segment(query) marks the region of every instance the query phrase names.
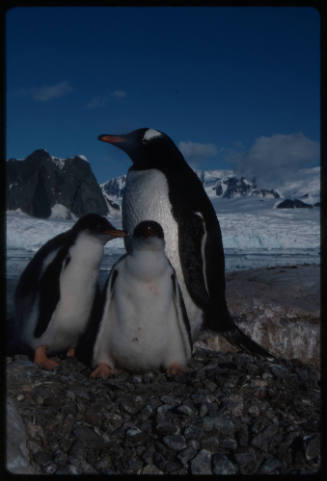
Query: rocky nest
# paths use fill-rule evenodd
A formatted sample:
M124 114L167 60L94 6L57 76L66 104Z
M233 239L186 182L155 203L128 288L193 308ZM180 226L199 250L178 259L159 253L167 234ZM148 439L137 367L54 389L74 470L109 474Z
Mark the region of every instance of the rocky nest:
M13 473L50 474L308 474L316 473L320 466L320 439L319 434L320 408L319 371L296 360L269 362L242 353L228 352L221 353L197 348L187 373L170 378L165 372L151 372L135 374L122 371L106 380L90 378L91 369L75 359L62 359L60 366L53 371L42 370L25 356L19 355L7 358L7 469Z

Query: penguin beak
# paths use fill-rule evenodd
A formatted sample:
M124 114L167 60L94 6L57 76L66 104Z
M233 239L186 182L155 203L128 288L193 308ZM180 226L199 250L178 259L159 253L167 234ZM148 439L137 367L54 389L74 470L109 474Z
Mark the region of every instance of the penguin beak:
M123 230L115 229L111 229L106 231L105 230L105 234L110 236L111 237L115 238L116 237L126 237L128 234Z
M122 144L126 142L126 138L122 136L117 135L113 135L104 134L100 135L99 134L98 140L112 144Z

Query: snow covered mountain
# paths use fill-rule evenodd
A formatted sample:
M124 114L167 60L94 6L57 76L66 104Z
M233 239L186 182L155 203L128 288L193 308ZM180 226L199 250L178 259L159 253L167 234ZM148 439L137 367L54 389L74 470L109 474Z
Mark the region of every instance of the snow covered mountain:
M126 180L126 174L118 177L110 179L104 183L99 185L102 191L103 196L107 204L108 210L111 215L115 215L116 214L120 215L121 205L122 198L125 186Z
M7 189L6 194L7 210L13 210L20 209L31 216L45 219L51 217L58 218L77 218L90 212L98 213L100 215L107 215L109 210L107 206L101 190L89 163L85 157L81 155L66 159L62 159L52 156L44 148L35 151L23 160L9 159L6 164Z
M258 188L255 179L247 179L244 177L238 177L231 171L215 171L217 170L209 171L205 171L195 170L202 183L209 197L218 197L230 199L240 197L250 197L252 196L260 198L272 198L277 199L281 197L277 190L272 189Z
M287 199L297 199L312 205L319 201L319 168L299 172L296 179L286 180L275 189L265 189L257 185L255 181L237 177L230 171L196 171L200 178L218 216L222 232L224 249L233 250L232 259L235 252L263 252L283 252L303 250L318 259L320 240L320 211L316 208L301 209L297 208L273 208ZM17 250L21 248L35 250L53 236L71 227L75 220L52 215L47 219L31 217L18 211L7 211L7 247ZM100 186L102 192L101 197L106 199L109 212L107 216L118 229L121 225L121 202L127 175L123 175L109 180ZM106 250L116 257L124 253L123 239L115 239L106 245Z
M295 179L282 181L282 183L274 188L267 188L258 185L255 179L248 179L244 177L237 177L232 170L194 170L200 179L207 194L211 200L222 199L250 198L264 200L275 200L274 207L278 207L283 201L288 200L284 207L311 207L317 204L320 198L320 168L317 167L309 169L303 169L299 171ZM126 174L109 180L100 185L105 198L117 207L120 206L126 182Z
M320 200L320 167L300 170L294 178L280 181L276 186L267 188L256 180L238 176L232 170L216 170L196 171L217 213L222 232L224 249L229 256L229 264L234 270L242 266L253 266L267 255L271 257L268 263L286 262L285 255L290 255L290 263L319 262L320 236L320 212L318 208L273 208L287 200L301 202L313 206ZM33 252L41 247L50 238L72 227L77 218L90 209L108 217L117 228L121 227L121 205L126 179L126 174L112 179L99 186L91 170L90 164L81 155L70 159L59 159L43 151L38 151L27 161L13 160L7 162L7 192L6 245L21 272L20 258L25 259L27 250ZM107 255L108 268L125 252L123 239L113 239L105 248ZM295 254L303 257L295 259Z
M6 199L8 210L13 211L18 209L34 217L43 218L52 218L75 219L89 212L95 212L101 215L108 215L119 220L121 213L121 204L126 181L126 175L113 178L99 185L86 158L81 155L66 159L61 159L53 156L43 149L39 149L23 160L9 159L6 163L7 185ZM225 208L238 210L251 209L260 201L264 203L266 208L272 208L277 207L286 209L304 207L311 207L319 205L320 195L320 167L299 170L293 178L279 181L278 185L267 188L259 183L256 179L239 176L231 170L195 170L216 210L220 213L226 200L229 205Z

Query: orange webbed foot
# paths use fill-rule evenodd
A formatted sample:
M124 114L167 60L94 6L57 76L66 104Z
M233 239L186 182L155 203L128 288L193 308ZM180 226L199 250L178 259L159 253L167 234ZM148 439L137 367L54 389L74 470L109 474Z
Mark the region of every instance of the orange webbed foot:
M70 348L69 348L66 354L66 357L71 357L69 358L75 357L76 353L76 349L72 347Z
M174 362L168 367L167 372L168 375L178 375L183 373L188 372L188 369L184 366L177 362Z
M114 374L114 369L112 368L108 365L104 363L99 363L101 364L98 364L94 371L91 373L91 377L93 378L97 378L101 377L103 379L107 379L110 375Z
M52 359L49 359L46 354L47 346L40 346L35 349L34 358L34 362L42 368L45 369L50 370L55 368L59 366L59 363Z

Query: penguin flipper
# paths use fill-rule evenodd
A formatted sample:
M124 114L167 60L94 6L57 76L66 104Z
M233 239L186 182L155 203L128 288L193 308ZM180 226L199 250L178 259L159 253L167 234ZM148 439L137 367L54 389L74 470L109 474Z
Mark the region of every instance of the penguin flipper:
M62 233L47 241L36 253L25 268L20 277L15 292L15 298L26 298L33 295L35 291L35 287L38 283L47 266L54 260L58 253L71 238L71 231L67 231Z
M92 354L95 341L98 332L99 326L101 319L103 310L104 298L104 292L101 292L98 282L96 286L96 291L88 323L85 330L82 334L78 341L76 348L76 355L77 359L81 361L87 365L91 365L92 359Z
M209 301L209 296L207 288L206 269L206 262L204 250L205 233L203 219L195 213L190 213L184 216L179 215L179 250L184 278L188 290L194 302L205 310Z
M191 329L189 320L183 298L181 290L178 284L177 278L174 272L171 277L173 285L173 298L177 314L178 321L180 330L181 330L184 343L186 350L187 358L190 358L192 353L193 347L193 343L191 333Z
M41 277L39 283L39 313L36 326L34 332L34 337L39 337L44 333L47 328L53 313L60 298L60 274L63 267L63 264L66 258L66 250L61 249L58 253L54 261L50 263Z
M35 304L39 298L41 289L48 297L48 293L45 287L43 277L49 267L57 257L65 244L70 241L71 232L67 231L56 236L45 243L37 252L25 268L20 277L14 294L15 312L15 320L21 337L26 320L32 311ZM46 323L43 331L47 328L48 322Z
M113 289L118 276L118 271L116 268L117 264L126 256L123 256L114 264L110 273L107 279L101 295L101 308L99 311L99 318L97 322L95 335L90 358L90 362L93 367L98 364L104 362L105 364L109 364L109 358L107 341L109 336L113 319L109 313L113 296Z
M276 357L266 350L261 346L241 331L236 324L233 324L232 328L221 332L221 333L227 340L229 342L233 345L250 354L271 361L275 361Z

